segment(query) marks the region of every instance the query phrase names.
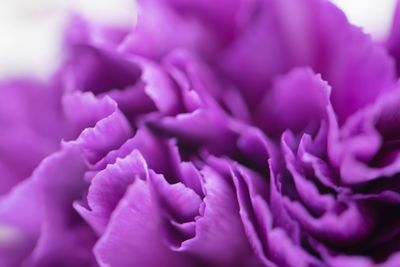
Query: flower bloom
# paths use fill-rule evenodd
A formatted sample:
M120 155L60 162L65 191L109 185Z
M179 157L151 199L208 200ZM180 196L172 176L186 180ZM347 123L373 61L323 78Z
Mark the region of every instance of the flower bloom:
M226 0L218 1L142 0L137 24L131 28L113 28L74 17L66 31L65 46L68 56L58 71L46 83L27 79L1 82L0 126L4 130L0 135L0 266L127 266L266 266L293 267L400 266L398 238L400 231L398 175L400 171L399 123L400 85L396 83L399 45L397 33L399 18L395 19L392 34L384 46L375 43L358 28L348 23L342 12L329 2L321 0Z

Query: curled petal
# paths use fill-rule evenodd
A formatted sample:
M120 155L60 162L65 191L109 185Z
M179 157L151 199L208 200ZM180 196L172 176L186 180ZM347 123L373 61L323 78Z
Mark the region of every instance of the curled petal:
M255 253L265 266L322 266L319 262L294 243L282 228L274 226L274 217L265 199L267 192L263 192L260 178L243 169L239 169L239 171L233 174L240 208L240 215L247 235Z
M302 68L293 70L283 77L276 79L271 89L266 92L256 114L257 123L269 134L273 136L278 136L286 129L290 129L294 132L297 132L313 125L310 124L319 124L321 120L326 119L326 109L329 104L330 88L322 79L320 75L315 75L309 68Z
M118 158L115 163L107 165L105 169L96 174L96 176L91 180L91 184L88 191L87 200L87 207L83 204L75 203L75 207L85 220L89 222L94 229L99 233L103 233L108 223L111 213L116 207L121 198L123 197L128 187L137 179L147 179L148 175L147 164L138 150L134 150L130 154L123 158Z
M400 168L400 150L397 144L397 137L400 132L398 125L400 116L398 106L400 98L398 91L399 86L397 84L392 92L385 94L372 105L364 109L353 115L343 127L340 133L340 139L332 142L336 145L334 149L338 152L339 157L341 180L345 185L360 185L374 180L392 176L399 172Z
M165 243L160 237L163 236L162 231L160 214L155 200L151 193L150 184L145 181L137 178L127 191L124 197L119 203L112 215L111 220L107 227L105 232L101 237L97 243L94 250L95 255L100 266L122 266L120 267L137 266L186 266L189 264L185 257L176 252L170 250Z
M118 108L115 102L111 98L106 97L101 100L90 98L91 99L90 103L97 102L97 104L86 106L88 102L81 99L79 103L82 104L82 109L88 108L91 111L86 111L89 115L92 111L92 108L97 107L93 110L101 113L99 114L90 114L101 117L92 128L85 128L76 140L72 141L79 145L83 151L89 163L94 164L103 158L109 151L117 148L123 144L128 139L132 136L132 131L130 125ZM88 99L83 93L83 99Z
M314 218L300 203L291 201L285 197L284 203L290 214L304 229L313 235L323 240L341 245L349 245L351 241L355 243L361 241L367 237L371 230L375 227L376 221L368 210L353 203L348 203L346 208L339 214L335 214L334 212L327 212L318 218Z
M176 250L187 253L216 264L231 266L241 266L251 259L251 252L249 244L244 234L243 226L238 213L238 206L230 181L220 175L210 168L206 167L202 170L205 195L203 200L204 204L204 212L196 220L196 235L192 238L184 241ZM208 243L208 247L203 245Z
M140 68L132 62L122 57L114 52L104 50L85 44L71 46L70 56L65 64L62 75L64 85L67 90L73 90L90 91L96 94L100 94L113 89L123 89L128 86L134 85L137 81L141 74Z
M190 149L195 149L199 147L205 147L213 153L220 154L235 154L237 149L235 143L242 125L220 113L207 109L198 109L191 113L180 114L175 117L164 117L157 121L150 122L150 126L160 132L168 136L173 136L175 137Z
M294 184L297 194L301 200L306 206L312 210L317 213L322 213L327 210L333 209L335 205L335 196L328 194L321 194L315 183L311 180L306 178L304 173L300 166L299 166L294 154L289 147L287 143L287 137L288 133L286 131L282 138L282 148L285 159L286 165L293 179Z

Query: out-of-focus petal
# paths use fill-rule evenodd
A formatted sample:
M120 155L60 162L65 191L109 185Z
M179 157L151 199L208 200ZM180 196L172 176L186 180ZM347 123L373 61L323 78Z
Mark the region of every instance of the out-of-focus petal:
M89 20L78 14L73 13L69 16L64 35L64 42L66 47L73 46L77 44L88 44L108 50L115 50L132 29L132 26L128 25L110 25L101 23L97 23Z
M125 87L134 85L140 77L141 70L137 65L130 61L119 56L113 51L108 51L85 44L78 44L71 47L68 52L70 53L68 60L64 66L62 75L63 75L65 86L67 90L73 90L90 91L96 94L103 93L113 89L124 89Z
M178 47L182 47L194 51L198 51L204 55L208 55L218 47L218 42L215 36L198 20L192 16L183 16L170 6L163 1L141 1L141 3L136 25L132 32L123 40L119 47L119 51L125 53L129 53L143 56L154 59L160 59L170 51Z
M399 107L400 96L397 84L392 91L384 95L373 104L353 115L343 127L340 132L340 140L333 140L331 151L333 149L339 152L336 157L340 165L341 182L346 185L353 185L361 184L378 179L384 179L384 177L390 177L399 172L400 168L400 150L397 143L397 137L400 130L398 126L399 118Z
M30 255L34 248L40 233L40 224L42 221L42 206L38 205L40 197L40 189L36 182L30 180L26 180L17 186L8 194L2 197L0 201L0 265L5 266L20 266L26 258Z
M400 1L397 1L397 6L395 10L393 23L392 25L391 32L387 41L387 46L389 50L389 51L396 61L397 67L398 75L400 75Z
M0 86L1 99L0 100L0 128L2 129L0 133L0 195L6 193L17 183L23 179L29 177L34 169L44 157L55 151L59 148L59 142L64 135L64 120L61 107L61 90L51 84L32 80L16 80L18 81L3 82Z
M61 265L63 264L77 266L94 266L94 257L90 252L91 247L94 245L95 237L93 233L81 219L72 206L73 201L80 198L85 188L85 184L82 178L87 168L83 158L80 154L80 148L73 144L67 144L60 151L53 154L44 160L40 166L36 169L31 179L38 184L40 191L37 195L41 198L35 204L43 210L40 216L42 221L37 231L41 233L33 253L27 261L27 266L44 266Z
M229 41L234 35L240 25L241 13L248 1L246 0L224 0L216 2L211 0L207 0L199 2L197 1L171 0L163 1L168 3L185 16L194 16L205 24L209 30L215 33L217 37L222 39L221 42Z
M287 0L283 1L269 0L271 1L253 1L253 16L244 30L227 50L220 62L225 73L240 86L243 94L250 106L259 103L260 97L270 86L275 76L286 73L292 68L300 66L309 66L332 86L332 103L341 123L353 112L373 101L380 93L385 91L394 81L394 68L392 60L379 45L373 43L371 39L358 28L349 24L343 13L331 3L327 1L310 0L300 1Z

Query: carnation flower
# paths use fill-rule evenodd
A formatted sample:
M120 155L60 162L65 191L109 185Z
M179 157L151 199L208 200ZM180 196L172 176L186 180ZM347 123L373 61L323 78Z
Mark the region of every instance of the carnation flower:
M400 264L398 239L400 231L398 174L400 170L398 139L400 135L399 123L400 89L396 82L399 45L397 34L398 19L394 21L393 33L384 46L374 42L358 28L350 24L342 12L329 2L321 0L249 0L219 1L150 0L139 2L140 12L135 27L120 28L96 24L78 16L73 17L65 35L66 60L46 83L27 78L1 83L0 127L7 130L0 134L0 266L235 266L324 267L369 266L394 267Z

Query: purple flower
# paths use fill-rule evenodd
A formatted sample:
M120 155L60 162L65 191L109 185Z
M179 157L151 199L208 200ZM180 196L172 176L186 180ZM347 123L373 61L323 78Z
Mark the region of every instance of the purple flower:
M141 12L135 27L115 28L96 24L74 16L66 32L65 46L68 56L58 71L46 83L25 79L3 82L0 86L0 128L7 129L0 134L0 266L239 266L319 266L366 266L397 267L400 263L398 238L400 231L398 175L400 171L399 128L400 85L396 83L396 54L400 47L395 29L387 42L388 49L374 42L358 28L349 24L342 12L329 2L321 0L228 0L221 1L149 0L140 2Z

